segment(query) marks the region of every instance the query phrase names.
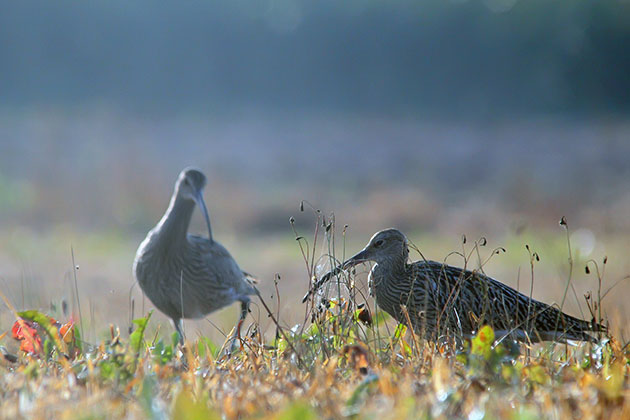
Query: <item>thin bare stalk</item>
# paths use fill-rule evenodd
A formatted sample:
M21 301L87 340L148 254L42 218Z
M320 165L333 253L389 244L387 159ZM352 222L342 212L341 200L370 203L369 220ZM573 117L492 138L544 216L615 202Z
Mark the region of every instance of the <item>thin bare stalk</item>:
M73 247L71 244L71 252L73 271L75 290L76 297L78 309L79 313L80 323L81 336L84 337L83 320L81 309L80 297L79 295L77 275L77 267L75 263L75 259L74 254Z

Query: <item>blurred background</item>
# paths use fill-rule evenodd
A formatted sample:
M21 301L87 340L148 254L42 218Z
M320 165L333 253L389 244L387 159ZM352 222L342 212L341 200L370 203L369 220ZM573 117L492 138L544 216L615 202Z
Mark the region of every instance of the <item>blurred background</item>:
M532 276L527 245L541 256L534 266L534 297L559 304L569 276L573 285L564 307L570 314L588 317L583 295L598 288L597 269L583 269L590 258L599 265L603 292L617 284L602 302L616 334L628 339L630 246L630 2L623 0L548 1L542 0L346 0L233 0L174 2L102 0L88 2L35 0L4 3L0 15L0 289L16 308L38 308L54 314L65 300L76 319L78 311L74 289L71 248L77 265L78 287L87 340L98 341L111 322L126 329L130 315L131 267L136 248L167 207L178 172L188 164L201 168L210 179L205 194L216 236L232 253L243 268L258 275L270 304L279 310L283 325L291 326L305 319L300 300L310 280L288 219L294 215L299 234L313 241L317 216L308 205L300 212L300 202L305 199L329 219L334 212L337 256L344 253L343 226L347 224L345 254L357 252L375 231L392 226L403 229L428 259L441 260L483 236L489 244L479 250L482 261L499 245L507 250L484 265L485 273L529 293ZM186 331L219 339L238 317L236 305L200 321L186 322ZM135 317L152 307L134 288ZM566 231L557 224L562 216L567 216L573 264L571 270ZM255 304L252 319L269 329L269 320ZM3 331L9 327L13 317L5 307L0 316ZM327 252L327 241L320 236L315 251L318 256ZM202 219L196 213L191 231L204 233ZM462 266L463 259L450 255L447 262ZM479 257L473 257L467 266L479 266ZM273 288L276 273L280 300Z

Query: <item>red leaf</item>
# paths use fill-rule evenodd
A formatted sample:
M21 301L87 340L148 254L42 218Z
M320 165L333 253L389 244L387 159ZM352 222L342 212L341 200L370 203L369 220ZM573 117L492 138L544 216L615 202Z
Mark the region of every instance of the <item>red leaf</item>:
M20 341L20 349L29 353L35 353L42 349L42 345L41 340L36 329L34 327L33 323L20 319L15 322L12 328L12 334L13 338Z

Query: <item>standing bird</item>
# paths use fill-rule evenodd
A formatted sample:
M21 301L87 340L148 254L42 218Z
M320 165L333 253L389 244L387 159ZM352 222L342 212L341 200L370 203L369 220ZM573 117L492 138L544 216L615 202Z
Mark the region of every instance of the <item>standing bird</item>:
M364 249L322 277L304 297L303 302L332 277L344 270L361 263L371 261L376 263L369 273L368 280L371 295L375 297L376 303L399 322L408 325L410 321L414 331L428 339L434 339L449 333L469 338L482 326L487 324L493 327L497 337L506 336L527 342L576 340L581 341L596 341L589 332L606 330L603 326L595 322L589 322L567 315L554 307L532 299L505 285L477 271L471 271L432 261L423 260L408 264L408 241L404 234L395 229L387 229L376 233Z
M145 294L158 309L171 318L183 343L182 318L201 318L236 301L241 301L241 312L234 339L249 310L250 295L255 294L251 276L241 270L229 252L219 243L213 239L209 216L203 197L203 189L206 184L206 177L198 169L186 168L179 174L169 206L161 220L148 234L137 250L133 267L134 276ZM188 234L187 232L195 205L201 209L208 228L208 238Z

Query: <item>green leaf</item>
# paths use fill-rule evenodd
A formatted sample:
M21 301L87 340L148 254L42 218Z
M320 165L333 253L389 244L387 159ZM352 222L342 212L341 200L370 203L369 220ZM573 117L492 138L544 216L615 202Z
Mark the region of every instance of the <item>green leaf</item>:
M494 342L495 336L493 329L490 326L486 325L481 328L476 336L472 340L472 348L471 353L475 355L484 357L486 360L490 357L492 350L492 346Z
M281 338L277 340L276 346L277 350L279 353L283 353L288 348L288 344L286 340L283 338Z
M205 358L206 356L206 346L204 342L201 339L197 341L197 356L201 359Z
M407 328L404 324L400 323L402 324L398 324L394 333L394 341L398 341L400 338L404 336L407 330Z
M52 354L52 350L53 351L55 346L53 343L53 341L48 338L47 338L44 340L43 347L44 354L48 355Z
M82 353L82 337L80 333L80 328L75 328L75 326L72 327L72 328L74 336L73 344L78 351Z
M510 419L513 420L536 420L540 418L540 414L535 411L531 408L527 407L519 406L512 412Z
M38 311L34 310L30 310L26 311L18 312L18 316L26 320L35 322L41 326L44 330L54 345L59 351L63 353L67 353L67 348L65 344L61 339L57 328L48 316Z
M319 418L308 403L304 401L295 401L285 409L276 415L275 420L314 420Z
M202 337L204 343L206 347L209 351L212 358L216 358L218 355L221 349L210 339L206 337Z
M170 345L165 346L161 339L159 340L154 347L152 351L154 358L160 365L164 365L172 360L173 355L173 351Z
M199 399L195 401L191 393L186 390L182 390L175 399L171 416L172 419L183 420L218 420L221 418L218 413L210 409L204 399Z
M147 325L152 314L154 310L150 310L146 317L133 320L133 323L139 327L130 335L130 346L135 352L139 352L142 345L144 339L144 335Z
M176 349L180 341L180 336L178 331L176 331L171 334L172 347Z
M527 368L527 372L528 378L531 382L539 384L544 385L550 382L551 378L542 366L538 365L532 365Z
M319 327L315 324L311 324L311 325L306 332L306 335L309 337L315 336L319 334Z
M409 344L403 339L400 340L401 346L401 347L405 355L410 358L413 356L413 353L411 348Z
M115 371L117 367L112 361L108 360L102 362L98 365L99 367L101 378L105 380L112 379L114 378L115 372Z
M23 372L24 375L28 378L34 379L38 377L40 372L40 368L38 363L34 360L32 360L26 367Z

